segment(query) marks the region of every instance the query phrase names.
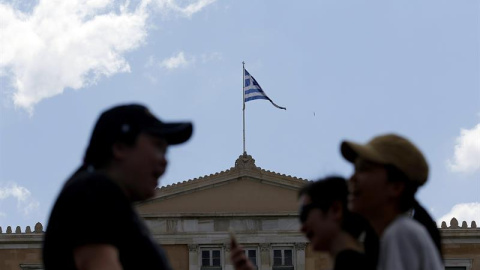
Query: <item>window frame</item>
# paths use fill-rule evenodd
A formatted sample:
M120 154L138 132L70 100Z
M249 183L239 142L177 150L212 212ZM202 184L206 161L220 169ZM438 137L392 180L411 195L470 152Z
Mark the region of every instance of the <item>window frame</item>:
M454 258L456 259L444 259L444 268L447 269L447 267L464 267L465 269L466 270L471 270L472 268L472 260L470 259L460 259Z
M219 270L224 269L224 248L221 246L200 246L199 249L198 256L198 260L199 264L198 264L202 270ZM213 265L213 261L214 259L213 255L213 251L219 251L220 257L219 256L220 264L221 265ZM209 257L210 265L203 265L203 254L204 250L209 252Z
M296 251L294 246L288 245L280 245L278 246L271 246L271 251L270 255L271 259L271 264L272 270L279 270L283 269L288 270L295 270L296 268ZM275 261L274 252L276 250L281 250L282 258L282 264L280 265L275 265ZM292 260L291 265L285 265L285 250L289 250L292 252L292 256L291 260Z
M257 246L244 246L244 248L243 248L246 254L247 258L251 261L249 257L248 256L248 251L255 251L256 254L254 266L255 266L257 270L261 262L260 261L260 256L259 247Z

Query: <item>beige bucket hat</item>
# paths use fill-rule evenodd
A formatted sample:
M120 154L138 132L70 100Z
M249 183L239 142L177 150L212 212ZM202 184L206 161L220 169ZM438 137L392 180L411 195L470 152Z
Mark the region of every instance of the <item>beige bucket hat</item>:
M426 183L428 176L428 165L425 158L419 149L407 139L395 134L386 134L375 137L365 144L361 144L349 141L343 141L341 144L341 153L346 160L353 163L357 157L376 163L394 166L405 174L410 180L416 183L420 186Z

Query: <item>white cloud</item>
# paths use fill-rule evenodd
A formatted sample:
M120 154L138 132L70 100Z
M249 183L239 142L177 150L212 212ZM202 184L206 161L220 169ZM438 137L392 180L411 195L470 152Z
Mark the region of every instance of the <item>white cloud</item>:
M126 52L136 49L144 43L147 36L146 22L149 16L149 9L152 3L163 9L169 9L187 16L191 16L216 0L197 0L183 7L173 0L142 0L135 6L130 6L130 1L126 0L121 4L114 0L39 0L37 5L28 12L22 12L12 4L0 3L0 49L0 76L8 77L9 87L14 91L11 93L14 104L32 113L35 105L43 99L61 94L66 88L79 89L95 83L100 79L122 72L130 72L130 67L124 56Z
M158 7L164 11L173 11L184 16L189 17L205 8L207 6L215 2L217 0L210 0L186 1L164 0L156 0Z
M191 66L199 59L201 63L205 64L212 61L218 61L222 60L222 54L217 52L209 53L202 53L199 57L195 56L188 56L182 51L169 58L165 59L161 61L156 60L154 56L150 56L147 60L145 64L145 68L151 68L157 66L170 70L183 67Z
M11 82L15 90L13 97L15 105L26 109L32 113L34 105L42 100L62 93L65 88L79 89L96 82L102 76L110 76L119 72L127 72L131 69L122 54L139 46L143 41L146 35L145 26L146 12L139 8L130 13L124 6L118 11L105 12L109 7L110 1L76 1L50 0L40 2L33 10L31 14L22 13L5 4L0 5L1 28L2 34L2 49L0 57L0 70L8 69L12 75Z
M0 185L0 201L5 200L9 198L14 198L17 202L17 208L23 215L27 215L32 212L39 208L39 202L31 196L31 192L27 188L20 186L15 183L4 184ZM0 216L5 216L5 213L0 213Z
M184 52L179 52L177 55L164 60L160 63L160 66L170 70L182 67L186 67L195 60L193 59L187 60L185 57L185 56Z
M171 70L182 68L190 67L196 63L198 58L200 63L205 64L212 61L218 61L222 60L222 54L217 52L209 53L204 53L198 56L186 56L185 52L182 51L169 58L165 59L161 61L157 60L154 56L150 56L145 63L144 67L148 70L142 75L153 84L158 84L158 76L154 74L156 68Z
M461 129L461 133L459 137L457 137L455 146L454 155L452 159L447 161L447 165L452 171L459 172L471 173L480 169L480 124L478 124L472 129Z
M450 211L450 212L442 216L437 222L439 227L441 225L442 221L446 221L447 226L450 226L450 222L452 218L456 218L460 227L463 221L467 222L468 227L470 227L472 221L476 221L477 227L480 225L480 202L474 202L472 203L463 203L455 205Z
M205 63L212 61L219 61L223 59L223 57L221 53L217 52L212 52L214 53L205 53L201 55L202 62Z

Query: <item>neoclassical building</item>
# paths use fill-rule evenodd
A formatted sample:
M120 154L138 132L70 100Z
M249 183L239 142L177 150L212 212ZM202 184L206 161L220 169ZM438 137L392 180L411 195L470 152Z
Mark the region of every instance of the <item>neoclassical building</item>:
M328 255L315 253L309 247L308 242L299 231L300 226L297 211L297 191L309 181L269 171L256 166L255 161L251 156L244 154L237 159L234 167L221 172L164 187L158 189L155 197L136 206L138 211L149 227L156 241L165 248L174 270L234 270L229 259L229 231L233 231L238 241L245 247L248 257L261 270L317 270L330 269L331 263ZM43 269L41 258L41 246L44 227L38 222L32 231L29 226L23 231L17 226L14 232L8 226L5 231L0 230L0 270ZM480 230L473 221L470 226L464 221L460 227L456 219L452 219L448 227L444 221L441 227L446 270L480 270Z

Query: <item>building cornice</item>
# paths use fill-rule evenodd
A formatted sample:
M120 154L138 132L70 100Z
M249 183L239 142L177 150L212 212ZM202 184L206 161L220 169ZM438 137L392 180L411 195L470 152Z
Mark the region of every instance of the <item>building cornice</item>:
M235 166L223 171L177 183L158 188L154 197L138 204L144 205L157 200L166 199L178 195L185 194L226 184L230 182L249 179L258 181L266 184L278 186L290 189L297 190L309 182L309 180L274 172L260 168L255 165L255 161L251 156L244 153L235 161Z
M279 212L275 213L254 213L256 214L248 213L169 213L147 214L141 214L142 218L148 219L163 218L203 218L201 219L208 218L298 218L298 214L291 212Z

